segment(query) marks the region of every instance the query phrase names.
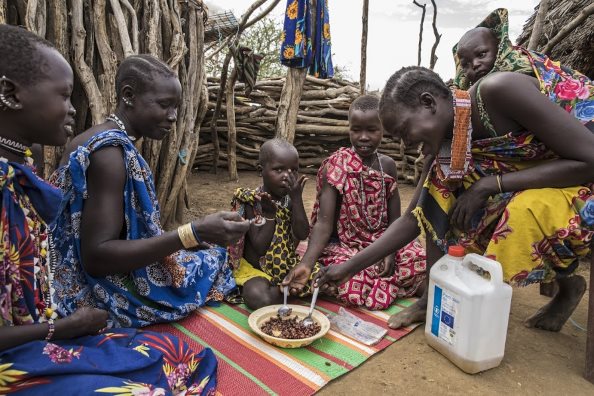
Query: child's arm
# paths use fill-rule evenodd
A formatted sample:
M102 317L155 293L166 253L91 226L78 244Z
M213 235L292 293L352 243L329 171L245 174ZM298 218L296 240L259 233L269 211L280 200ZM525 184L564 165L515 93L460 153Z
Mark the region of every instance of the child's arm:
M396 187L391 190L391 194L387 201L388 222L388 226L401 216L401 202L398 189ZM376 265L376 272L379 277L387 277L393 275L395 267L395 253L388 255ZM388 156L382 155L380 159L384 173L395 179L395 187L397 183L397 170L395 161Z
M260 257L264 255L268 249L272 240L274 234L276 223L275 219L276 213L276 207L267 193L263 193L257 197L262 208L262 216L267 219L264 225L258 226L251 224L246 236L254 250L256 254ZM248 221L255 217L253 206L245 204L245 217Z
M430 155L424 158L423 163L423 170L420 177L414 193L412 197L409 205L405 212L405 214L413 211L416 207L426 179L436 156Z
M303 175L298 177L296 173L290 171L289 176L289 181L291 188L289 195L291 200L291 214L293 235L298 241L305 240L309 234L309 222L306 215L302 197L303 189L307 180L307 178Z
M401 213L401 202L399 192L397 186L391 190L392 192L387 202L388 206L388 225L400 217ZM395 161L392 158L382 155L380 161L381 161L384 172L395 180L395 187L397 184L397 170Z
M325 169L321 176L323 181L319 199L319 210L316 223L313 227L310 236L307 249L300 263L291 270L283 282L283 286L288 285L291 289L291 294L299 294L309 279L312 270L318 258L326 246L334 228L336 206L338 198L338 191L327 182Z

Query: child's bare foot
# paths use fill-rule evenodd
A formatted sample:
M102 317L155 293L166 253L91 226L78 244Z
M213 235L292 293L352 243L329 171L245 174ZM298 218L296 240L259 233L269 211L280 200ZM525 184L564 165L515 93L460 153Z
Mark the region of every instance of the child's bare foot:
M388 320L388 326L393 329L397 329L399 328L408 326L414 323L424 322L426 317L427 301L427 295L425 294L412 305L397 313L391 316Z
M545 330L558 332L569 318L579 303L586 290L586 280L581 276L575 275L570 277L558 280L559 290L549 303L538 310L534 315L527 319L524 323L526 327L535 327Z

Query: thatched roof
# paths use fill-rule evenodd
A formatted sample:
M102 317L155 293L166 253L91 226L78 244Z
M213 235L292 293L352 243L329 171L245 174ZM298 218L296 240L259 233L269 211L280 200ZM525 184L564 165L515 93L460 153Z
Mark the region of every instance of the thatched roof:
M560 61L568 66L585 74L592 79L594 79L594 15L591 15L579 26L564 39L553 48L550 56L552 59ZM575 18L582 9L591 4L592 0L549 0L550 4L543 28L543 36L539 43L538 50L541 50L548 40L556 35L558 31ZM533 15L529 18L524 27L523 33L518 37L517 44L523 46L527 46L529 41L538 8L537 6Z

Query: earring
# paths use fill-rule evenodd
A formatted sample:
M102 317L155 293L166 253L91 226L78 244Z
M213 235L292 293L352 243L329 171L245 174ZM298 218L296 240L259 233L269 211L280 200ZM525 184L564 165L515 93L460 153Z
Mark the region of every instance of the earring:
M8 109L8 101L3 94L0 93L0 108L3 112L4 111Z
M125 100L124 98L124 103L128 106L132 106L132 104L131 100L126 98Z
M8 109L16 110L20 110L22 106L11 99L5 96L4 94L0 93L0 108L4 111Z
M4 111L8 108L9 108L9 103L4 94L0 93L0 110L1 108L3 112ZM0 79L1 83L2 82L6 79L6 76L3 75Z
M17 110L21 109L22 105L13 100L2 93L0 93L0 108L4 111L8 109ZM7 80L6 76L3 75L0 79L0 84L3 84L5 80Z

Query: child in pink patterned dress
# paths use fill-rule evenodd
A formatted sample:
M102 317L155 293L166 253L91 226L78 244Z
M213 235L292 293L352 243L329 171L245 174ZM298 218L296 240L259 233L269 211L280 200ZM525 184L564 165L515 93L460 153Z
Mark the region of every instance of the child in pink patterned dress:
M317 197L312 216L312 228L307 249L300 264L291 271L284 283L289 284L293 292L298 292L300 286L317 261L323 266L340 265L379 238L390 224L400 216L400 199L396 184L396 165L393 159L377 152L383 135L383 129L378 115L379 98L372 95L362 95L353 102L349 111L349 121L351 148L341 148L322 163L317 176ZM419 241L415 240L394 255L389 255L375 265L370 266L357 274L339 288L339 299L345 303L370 309L386 309L397 299L414 295L422 286L425 275L425 253Z

